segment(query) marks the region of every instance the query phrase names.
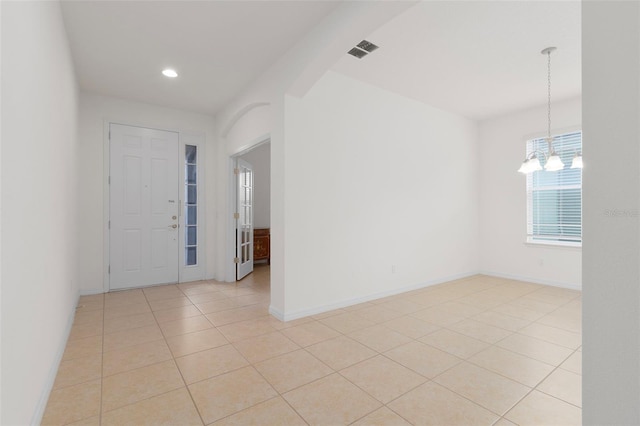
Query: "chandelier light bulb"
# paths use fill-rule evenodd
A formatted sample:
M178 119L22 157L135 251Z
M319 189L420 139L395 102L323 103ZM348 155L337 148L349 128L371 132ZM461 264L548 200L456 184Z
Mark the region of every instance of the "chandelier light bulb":
M528 173L528 166L529 160L527 159L525 159L518 170L517 171L521 173L526 174Z
M532 172L542 170L542 167L538 158L536 157L538 156L534 156L530 159L529 164L530 162L529 168L530 172Z
M578 168L581 169L583 168L582 154L576 154L573 159L572 162L571 168L574 169Z
M539 160L535 154L525 159L518 170L518 172L525 174L531 173L535 171L542 170L542 168Z
M552 152L550 156L549 156L545 165L545 170L550 171L556 171L561 170L564 168L564 164L560 158L559 155L554 152Z

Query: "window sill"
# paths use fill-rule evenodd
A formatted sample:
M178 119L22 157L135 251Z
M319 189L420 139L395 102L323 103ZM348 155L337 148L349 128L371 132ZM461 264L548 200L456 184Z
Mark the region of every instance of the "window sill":
M541 247L539 246L546 247L566 249L581 249L583 244L576 242L565 242L543 241L534 241L528 240L524 242L525 245L535 247Z

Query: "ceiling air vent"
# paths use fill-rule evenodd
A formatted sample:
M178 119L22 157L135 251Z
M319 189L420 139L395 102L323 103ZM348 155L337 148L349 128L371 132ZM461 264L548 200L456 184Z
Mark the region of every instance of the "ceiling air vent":
M368 54L369 53L365 51L355 47L348 51L348 55L349 54L360 59Z
M351 49L348 53L349 54L360 59L365 56L369 53L374 51L374 50L378 49L378 46L366 40L362 40L357 46Z
M379 48L378 47L378 46L366 40L363 40L356 46L370 53Z

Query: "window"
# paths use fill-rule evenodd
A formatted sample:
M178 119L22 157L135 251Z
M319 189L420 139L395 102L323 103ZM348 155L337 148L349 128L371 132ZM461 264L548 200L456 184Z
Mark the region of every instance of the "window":
M197 171L197 146L191 145L185 145L185 198L186 198L184 215L185 221L185 266L191 266L197 265Z
M531 242L572 245L581 243L582 233L582 168L571 169L571 163L575 154L582 151L581 131L554 136L553 147L565 165L564 169L553 172L542 170L527 174L527 241ZM535 151L548 155L548 145L545 138L541 138L527 141L527 154ZM538 155L542 162L545 155Z

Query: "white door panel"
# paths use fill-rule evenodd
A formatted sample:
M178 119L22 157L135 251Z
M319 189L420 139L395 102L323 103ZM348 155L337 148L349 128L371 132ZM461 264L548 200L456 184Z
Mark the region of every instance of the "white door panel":
M178 282L179 266L179 231L177 218L179 214L179 166L178 155L179 139L177 133L115 124L110 124L110 290L174 282Z
M237 159L236 167L237 187L237 199L236 240L236 251L237 265L236 278L238 281L253 271L253 173L251 164L241 159Z

